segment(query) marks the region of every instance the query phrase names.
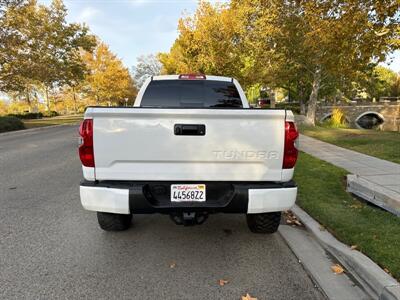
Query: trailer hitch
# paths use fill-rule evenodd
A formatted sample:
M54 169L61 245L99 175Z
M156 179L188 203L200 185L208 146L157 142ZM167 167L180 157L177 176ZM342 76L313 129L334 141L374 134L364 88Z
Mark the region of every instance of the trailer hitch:
M208 217L208 213L204 212L185 212L181 213L172 213L171 212L170 217L174 222L175 224L179 225L190 226L195 225L199 225L205 222Z

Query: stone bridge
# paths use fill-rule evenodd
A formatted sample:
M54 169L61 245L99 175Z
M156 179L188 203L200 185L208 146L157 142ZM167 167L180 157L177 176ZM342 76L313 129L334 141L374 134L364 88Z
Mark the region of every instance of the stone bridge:
M335 108L339 108L344 114L346 120L350 125L351 127L368 129L377 128L387 131L400 131L400 102L361 102L357 103L330 105L319 104L316 114L317 120L322 122L330 118L332 114L332 110Z

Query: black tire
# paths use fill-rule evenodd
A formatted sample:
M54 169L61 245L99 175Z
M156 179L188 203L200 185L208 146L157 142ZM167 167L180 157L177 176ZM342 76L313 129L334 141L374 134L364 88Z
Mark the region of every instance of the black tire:
M126 230L130 227L132 218L132 214L118 214L102 212L97 212L98 223L99 223L101 229L102 229L106 231L121 231Z
M270 212L272 213L251 214L247 214L246 216L247 220L247 224L251 232L256 233L261 233L268 234L275 233L277 230L279 226L281 218L281 212Z

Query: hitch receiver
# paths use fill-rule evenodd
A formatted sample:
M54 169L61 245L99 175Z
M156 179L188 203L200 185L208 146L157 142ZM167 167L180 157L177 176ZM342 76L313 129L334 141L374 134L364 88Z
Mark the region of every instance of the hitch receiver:
M171 212L170 217L174 222L175 224L179 225L190 226L195 225L199 225L205 222L205 221L208 217L208 213L204 212L201 213L197 212L184 212L182 213L172 213Z

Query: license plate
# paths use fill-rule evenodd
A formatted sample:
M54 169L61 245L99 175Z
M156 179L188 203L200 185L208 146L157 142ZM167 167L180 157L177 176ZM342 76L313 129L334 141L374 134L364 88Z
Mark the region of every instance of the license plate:
M205 202L206 200L206 185L204 184L179 184L174 185L171 185L171 201L174 202Z

